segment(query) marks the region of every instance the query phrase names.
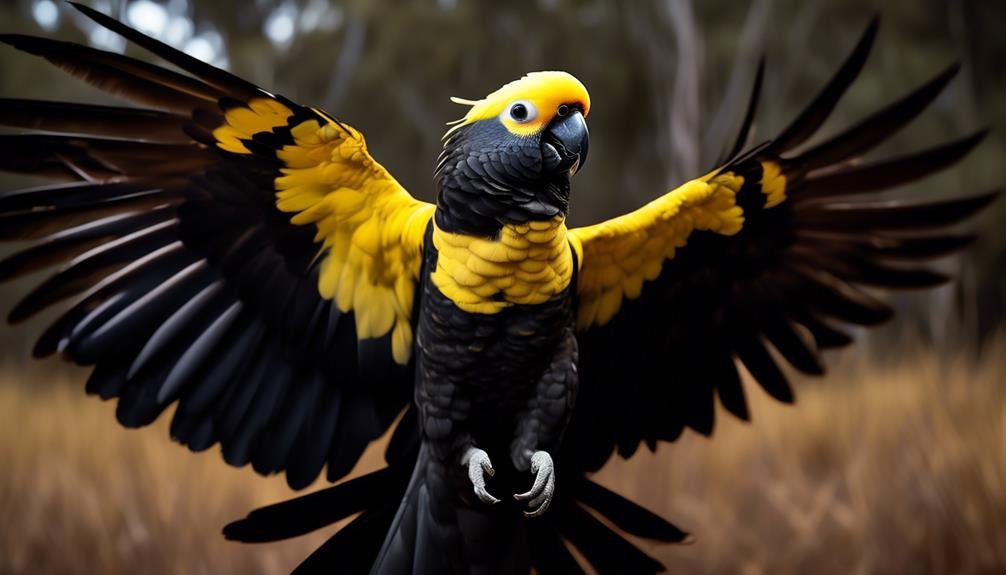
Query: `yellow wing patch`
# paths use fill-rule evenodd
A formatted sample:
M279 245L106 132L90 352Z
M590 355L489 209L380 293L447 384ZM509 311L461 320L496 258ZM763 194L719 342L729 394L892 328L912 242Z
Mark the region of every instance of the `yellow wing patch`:
M684 246L694 230L706 230L725 235L733 235L741 230L744 220L742 209L736 205L736 195L745 181L743 177L727 172L690 181L633 212L599 224L569 231L570 242L577 254L580 268L577 285L579 300L577 315L577 329L585 329L592 325L604 325L618 312L625 298L634 299L640 296L644 282L657 279L665 261L673 258L677 249Z
M368 153L364 139L356 129L330 121L321 122L311 119L292 128L293 144L286 146L276 154L287 165L275 182L278 210L294 214L290 221L296 225L314 224L324 257L320 269L319 292L325 299L333 299L341 312L355 312L357 338L382 338L390 332L394 361L403 365L408 363L412 348L413 334L411 323L413 303L421 266L423 237L435 206L415 199Z
M245 154L251 153L240 140L250 140L255 133L272 130L277 127L286 126L293 111L283 104L275 100L267 98L257 98L248 102L247 107L234 107L226 111L224 117L225 123L213 131L213 135L221 149L234 153Z
M518 225L504 225L497 240L447 232L434 227L433 242L438 251L437 266L431 278L436 288L461 309L469 313L494 314L512 305L533 305L546 302L564 291L572 280L573 262L564 219L560 217L547 221L535 221Z
M766 199L765 208L771 208L783 202L786 198L786 186L787 178L782 172L780 165L774 161L763 161L761 163L763 172L761 184L762 193L766 195Z

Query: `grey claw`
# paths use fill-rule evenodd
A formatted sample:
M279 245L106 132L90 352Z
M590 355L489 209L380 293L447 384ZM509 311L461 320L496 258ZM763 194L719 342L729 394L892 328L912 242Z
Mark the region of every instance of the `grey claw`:
M530 471L535 474L535 480L530 490L524 493L514 495L515 500L528 501L529 510L524 512L525 517L538 517L546 512L551 502L555 486L555 477L553 461L550 455L544 451L537 451L532 455L530 463Z
M500 500L489 493L486 489L485 475L492 477L495 472L487 453L483 450L474 447L470 447L461 458L461 464L467 466L469 479L472 483L474 492L481 501L486 504L492 505L500 502Z

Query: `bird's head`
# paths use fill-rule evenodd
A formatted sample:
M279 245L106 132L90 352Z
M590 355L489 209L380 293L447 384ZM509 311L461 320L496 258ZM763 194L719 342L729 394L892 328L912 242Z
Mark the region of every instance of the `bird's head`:
M588 149L588 132L585 120L590 108L589 95L581 82L568 73L555 71L531 73L504 86L480 100L451 99L456 103L471 106L466 115L455 122L444 136L444 149L440 157L436 174L443 224L468 233L492 233L503 225L564 216L568 210L569 180L584 165Z

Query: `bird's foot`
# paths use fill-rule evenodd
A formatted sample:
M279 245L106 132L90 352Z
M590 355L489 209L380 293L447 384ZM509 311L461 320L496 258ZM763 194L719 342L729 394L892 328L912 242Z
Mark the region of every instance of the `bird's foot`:
M461 464L467 466L469 479L472 483L475 494L483 503L491 505L498 503L500 500L489 493L486 489L486 482L485 475L492 477L495 473L488 455L485 451L474 447L470 447L463 455L461 459Z
M524 511L525 517L538 517L545 513L551 502L555 487L555 478L554 465L551 457L546 451L537 451L530 458L530 471L535 474L535 480L530 490L524 493L513 495L517 501L528 501L528 510Z

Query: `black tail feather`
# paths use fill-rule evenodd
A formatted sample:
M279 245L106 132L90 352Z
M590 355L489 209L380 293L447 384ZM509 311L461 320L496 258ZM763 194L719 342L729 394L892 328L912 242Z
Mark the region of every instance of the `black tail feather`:
M585 573L563 541L558 530L552 525L543 526L537 523L529 527L529 541L532 564L536 571L542 575L573 575Z
M596 511L626 533L663 542L681 542L689 535L654 513L617 493L589 479L582 479L577 484L575 490L575 498Z
M401 475L389 467L379 470L325 489L252 511L246 518L228 524L222 531L227 539L245 542L263 542L276 541L302 535L332 524L379 502L382 496L393 492L396 484L402 482Z
M339 531L313 553L292 572L296 575L328 574L333 572L333 566L338 566L339 571L345 573L366 573L370 571L373 558L379 550L385 533L393 520L395 512L395 506L384 505L365 512Z
M573 502L569 502L561 509L562 517L560 522L562 535L583 554L592 567L602 573L659 573L665 570L661 563L648 555L617 533L608 527L578 504Z

